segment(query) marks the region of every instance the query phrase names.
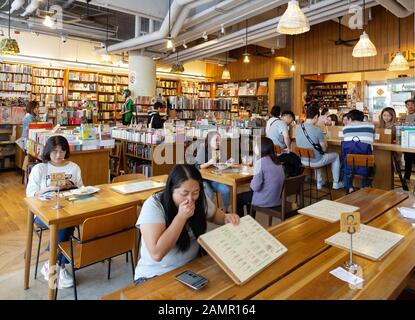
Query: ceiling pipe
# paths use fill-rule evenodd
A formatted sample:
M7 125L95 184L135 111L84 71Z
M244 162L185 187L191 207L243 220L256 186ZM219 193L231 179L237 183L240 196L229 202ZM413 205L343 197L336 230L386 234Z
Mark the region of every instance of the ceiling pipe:
M404 18L414 13L413 10L411 11L408 10L395 0L376 0L377 2L389 11L393 13L396 16L400 18Z
M169 33L168 14L163 21L159 30L150 34L127 40L118 44L112 45L107 48L107 51L111 53L116 52L125 51L144 43L153 43L163 39L167 37ZM179 20L180 14L184 7L192 4L196 6L205 1L206 0L174 0L169 9L170 10L171 20L174 21L174 24L183 24L185 17L181 16L181 20ZM105 52L105 50L100 50L99 53Z
M245 31L241 30L239 31L225 36L219 39L215 39L188 49L181 51L181 61L185 62L202 58L241 47L241 37ZM314 11L312 6L303 10L307 11L310 23L314 25L323 21L331 20L334 17L348 13L349 8L349 4L338 5L344 1L328 1L331 5ZM276 36L275 26L277 25L280 17L278 17L266 21L248 28L249 43L253 43L267 39ZM376 5L376 2L372 0L365 3L368 8ZM165 64L171 63L172 59L168 57L159 62ZM355 1L354 4L362 4L364 1Z
M409 11L414 12L415 10L415 1L413 0L397 0L398 2L399 3Z
M288 2L288 0L256 0L256 1L243 4L232 10L224 14L216 11L215 12L218 16L210 19L204 23L198 24L192 29L187 28L184 26L188 31L181 34L177 37L177 42L181 42L184 40L188 42L198 39L204 31L208 34L217 32L222 24L226 26L234 25L240 22L273 9ZM210 11L215 10L215 8L211 8L205 11ZM209 12L205 13L210 16Z

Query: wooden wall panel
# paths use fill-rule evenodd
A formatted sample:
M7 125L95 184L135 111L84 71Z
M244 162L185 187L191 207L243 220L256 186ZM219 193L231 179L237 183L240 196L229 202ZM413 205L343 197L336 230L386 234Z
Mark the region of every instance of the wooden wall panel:
M269 78L269 97L270 105L274 104L274 80L289 77L294 78L294 104L293 109L296 114L301 113L302 108L301 75L324 73L338 73L363 71L384 70L388 67L388 63L384 64L384 56L398 50L398 18L380 6L372 7L372 19L365 28L370 38L377 48L378 55L374 57L361 59L352 57L353 47L337 46L329 40L336 40L338 36L337 22L327 21L318 25L312 26L308 33L295 36L295 61L297 69L294 76L289 70L291 62L291 37L287 37L287 47L277 51L278 56L274 58L251 56L250 64L243 64L242 59L228 65L232 80L242 80L260 78ZM414 14L401 20L401 50L410 50L415 51L414 28ZM215 65L207 65L207 75L212 77L219 82L223 69ZM343 27L341 36L345 39L359 38L363 30L351 30L347 27ZM411 62L412 69L415 64Z

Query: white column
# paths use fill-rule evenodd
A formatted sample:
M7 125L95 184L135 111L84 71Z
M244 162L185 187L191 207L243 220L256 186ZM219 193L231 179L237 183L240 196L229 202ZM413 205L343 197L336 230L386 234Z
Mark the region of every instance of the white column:
M140 51L129 51L129 88L131 91L133 97L142 96L150 96L154 97L156 92L156 65L154 60L150 57L144 56L140 54Z

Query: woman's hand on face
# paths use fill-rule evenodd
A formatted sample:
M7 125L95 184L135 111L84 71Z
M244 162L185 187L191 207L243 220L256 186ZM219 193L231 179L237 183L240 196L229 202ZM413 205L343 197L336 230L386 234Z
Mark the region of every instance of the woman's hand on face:
M225 214L224 220L224 224L228 223L232 223L234 225L238 225L240 220L240 217L236 214Z
M193 216L195 208L195 203L191 203L187 200L186 200L180 204L178 210L178 215L182 218L186 220Z

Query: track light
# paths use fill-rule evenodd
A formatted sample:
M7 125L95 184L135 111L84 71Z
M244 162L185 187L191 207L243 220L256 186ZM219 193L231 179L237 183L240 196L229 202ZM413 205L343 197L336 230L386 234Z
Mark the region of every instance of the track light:
M242 55L244 56L243 61L245 63L249 63L250 61L249 57L249 53L246 52Z
M223 36L225 33L224 25L222 23L221 26L220 32Z
M62 34L61 39L62 43L66 43L67 41L67 37L63 35Z
M203 32L202 37L206 42L208 40L208 36L206 32Z
M176 47L174 46L171 48L172 52L175 52L176 51Z
M290 71L293 72L297 71L296 70L296 67L293 61L290 67Z
M275 54L275 49L273 48L271 48L271 53L274 54Z
M48 15L46 15L44 20L43 21L43 25L50 28L53 28L54 24L52 18Z
M183 48L186 49L187 49L188 45L187 47L185 40L183 40Z

